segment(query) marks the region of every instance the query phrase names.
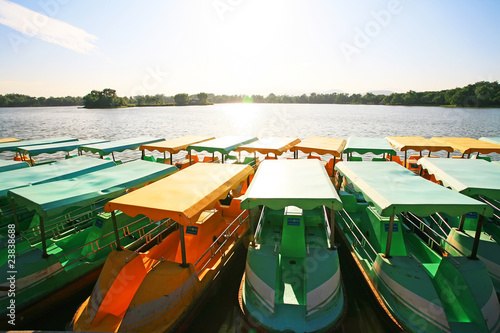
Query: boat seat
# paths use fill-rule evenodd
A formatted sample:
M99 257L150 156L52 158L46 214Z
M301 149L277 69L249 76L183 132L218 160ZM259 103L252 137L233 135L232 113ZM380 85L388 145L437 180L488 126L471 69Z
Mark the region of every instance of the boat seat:
M280 252L283 257L304 258L306 254L305 239L305 227L304 220L302 216L289 215L285 215L283 219L283 225L281 246L281 250Z
M349 158L349 161L361 161L363 160L362 157L354 156L353 156Z
M384 158L378 158L374 157L373 159L372 157L372 161L388 161Z
M155 157L152 155L146 155L148 156L144 156L143 160L147 161L156 162Z

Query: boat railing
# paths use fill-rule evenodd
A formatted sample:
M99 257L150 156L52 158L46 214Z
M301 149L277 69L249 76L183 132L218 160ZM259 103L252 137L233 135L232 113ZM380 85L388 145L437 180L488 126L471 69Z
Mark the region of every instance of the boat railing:
M211 245L200 257L195 263L194 266L195 268L210 252L210 257L203 265L198 272L198 276L203 272L208 265L220 251L223 258L225 254L222 251L226 243L230 241L234 236L234 243L239 239L238 232L239 229L249 218L248 214L246 217L246 210L244 210L239 216L234 219L219 236L215 239ZM239 224L235 228L231 231L235 224Z
M90 221L93 221L98 213L102 211L104 204L107 200L103 199L84 207L77 208L61 216L52 219L44 223L44 227L46 235L52 234L51 237L55 238L65 236L76 231L82 230L91 225ZM39 224L22 232L23 236L32 244L36 243L41 241L40 237L41 233Z
M422 262L419 260L418 259L414 254L410 252L409 257L415 260L416 261L417 261L419 267L423 266L422 265Z
M343 214L340 213L338 214L342 219L347 227L351 232L356 242L361 248L365 253L371 262L373 264L377 255L377 252L363 233L359 228L351 217L346 211L345 209L342 209ZM372 255L367 251L366 246L368 246L372 253ZM346 219L343 215L347 216L348 222ZM359 239L356 234L359 234ZM356 246L356 244L353 245Z
M492 199L490 200L495 202L495 204L489 201L483 196L479 196L479 199L493 208L494 212L493 216L498 220L500 220L500 202L494 199Z
M448 224L447 220L443 217L442 217L440 213L436 213L436 215L441 221L441 222L445 224L449 230L452 230L452 227ZM439 225L434 219L432 216L433 221L437 224ZM440 228L444 233L445 234L447 233L441 228Z
M147 233L145 233L136 241L139 242L144 240L144 243L136 249L134 251L131 255L125 258L125 261L128 262L130 258L134 257L153 241L157 240L159 244L161 240L162 235L170 229L177 225L178 223L169 218L159 221L156 227L151 230ZM167 225L163 232L156 232L161 229L163 225ZM157 234L152 237L155 232Z
M330 243L331 237L330 238L331 233L330 225L328 222L329 220L327 211L325 206L323 206L324 222L324 223L326 226L325 233L326 231L326 238ZM329 247L330 249L331 245L335 245L334 244L330 244Z
M421 219L412 213L408 213L412 218L411 220L407 215L401 214L400 216L422 232L426 236L427 236L429 240L437 246L442 252L447 254L447 258L448 257L456 263L456 267L460 267L460 263L454 259L450 252L444 249L441 243L436 240L429 234L420 228L412 219L417 220L420 224L420 226L424 226L424 230L426 228L431 231L434 235L440 239L445 243L451 247L461 255L465 257L466 255L452 244L444 237L434 230Z
M114 230L108 233L77 248L63 254L57 257L59 259L63 258L73 253L81 250L86 247L90 245L93 251L65 264L65 268L88 257L92 255L109 247L112 251L116 246L116 240L113 236L113 240L108 243L103 245L99 245L99 241L114 234ZM139 234L149 225L155 223L150 220L151 222L138 229L131 232L129 230L130 227L148 218L143 216L138 219L118 229L118 231L123 231L123 236L120 237L120 240L124 239L134 233L138 232ZM125 246L126 249L132 247L140 242L144 239L144 235L150 234L151 230L150 232L143 234L143 236L137 239Z
M266 208L267 207L263 207L261 211L261 213L258 221L256 230L254 236L253 245L255 245L258 241L258 235L260 234L262 226L262 221L263 221Z

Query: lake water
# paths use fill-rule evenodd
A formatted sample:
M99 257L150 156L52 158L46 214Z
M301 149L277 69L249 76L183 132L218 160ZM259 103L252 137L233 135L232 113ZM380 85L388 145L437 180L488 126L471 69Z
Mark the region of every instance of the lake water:
M219 137L226 135L279 136L296 137L304 139L310 136L323 136L347 139L351 136L381 137L390 136L448 136L467 137L500 136L500 109L491 109L346 105L272 104L221 104L210 106L163 107L92 110L70 107L32 108L0 108L0 138L15 137L21 139L32 139L59 136L70 136L82 139L104 138L110 140L140 136L162 137L168 139L186 135L207 135ZM184 327L191 332L237 332L249 330L239 312L237 298L239 284L244 268L245 253L232 262L230 272L223 276L222 287L211 291L193 319ZM388 332L396 330L380 310L346 248L341 246L339 250L343 278L347 294L348 310L345 321L335 332ZM63 330L78 306L90 293L90 288L72 296L49 316L40 319L24 318L15 329L48 330ZM137 158L139 153L127 151L117 158ZM1 153L0 158L9 158L13 153ZM499 160L499 155L494 154L492 159Z

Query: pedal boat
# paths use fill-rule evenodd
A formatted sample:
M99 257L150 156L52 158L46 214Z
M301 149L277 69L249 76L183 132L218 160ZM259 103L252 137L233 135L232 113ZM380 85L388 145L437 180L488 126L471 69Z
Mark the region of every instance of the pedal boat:
M360 155L371 154L377 156L381 155L383 157L374 157L370 159L373 161L391 161L392 157L396 155L396 152L385 138L359 137L349 137L343 151L343 154L346 154L346 161L362 161L363 159ZM352 156L355 152L357 155Z
M133 138L129 138L112 141L90 144L83 145L78 147L78 154L82 156L85 151L87 153L98 154L101 159L108 155L111 155L112 159L115 163L120 164L124 162L120 160L116 160L115 153L122 152L126 150L136 150L141 146L145 144L157 142L165 140L164 138L146 137L137 137ZM141 155L141 159L143 156L144 150Z
M485 220L479 241L480 243L477 256L486 266L489 272L497 293L500 294L500 173L500 165L479 159L435 159L423 158L418 161L418 164L444 186L454 191L484 202L494 210L493 218ZM444 214L436 215L431 219L426 220L437 232L447 238L445 249L454 255L461 253L469 257L473 247L479 216L473 212L459 217L454 217Z
M330 177L334 177L334 165L342 160L342 153L346 144L346 140L338 138L312 136L302 141L289 149L294 153L294 159L299 159L301 153L306 155L308 159L317 159L322 160L321 156L328 155L332 155L331 159L324 163L324 165Z
M7 278L13 273L16 277L15 300L16 312L20 315L25 309L29 313L44 312L55 302L68 296L96 280L98 271L102 266L106 257L116 245L110 214L103 213L104 202L164 177L176 171L175 167L137 160L129 163L100 170L69 179L10 190L8 196L16 204L24 206L35 213L30 226L15 238L15 254L12 254L11 233L0 252L1 263L0 272L0 313L5 314L12 299ZM131 218L121 214L117 218L116 226L119 230L121 244L128 247L142 241L141 237L151 231L154 235L158 229L156 225L144 217Z
M199 153L203 152L207 152L212 154L212 156L205 156L203 162L213 162L228 163L230 164L236 162L236 160L232 158L227 158L231 152L235 150L238 147L258 140L258 137L246 136L224 136L212 140L194 144L186 147L190 155L193 150ZM217 152L221 155L220 159L214 154Z
M257 167L259 159L258 153L262 155L265 155L265 159L276 159L284 153L291 149L292 147L301 142L301 140L297 138L281 137L265 137L251 143L240 146L234 150L240 154L239 160L241 160L241 153L246 152L253 155L254 163L250 164ZM249 158L248 156L244 158L249 162ZM271 157L269 154L275 155Z
M345 181L353 184L354 189L363 194L366 202L358 202L354 195L341 191L340 196L343 203L343 209L336 220L344 240L357 264L376 297L391 319L406 331L415 332L497 332L500 328L500 305L488 272L485 266L476 256L479 241L475 243L470 257L455 256L439 247L439 243L430 246L420 235L430 232L421 224L417 224L415 217L426 217L439 212L458 217L472 211L480 216L491 216L492 210L486 204L452 191L422 178L396 163L367 162L355 162L343 162L336 165L340 184ZM479 240L480 232L476 232L475 240ZM433 237L426 237L430 242Z
M254 239L248 250L245 272L241 283L239 300L241 309L249 322L260 330L306 332L317 332L333 329L341 320L346 309L337 249L334 245L333 221L328 221L327 210L340 210L343 205L322 163L317 160L281 160L264 160L260 165L252 182L241 203L242 208L250 209L263 206Z
M7 235L6 229L8 224L15 223L14 216L14 211L16 212L17 218L16 232L24 231L29 225L33 216L33 212L28 210L23 206L13 204L7 197L8 191L13 189L51 182L64 179L68 179L92 172L115 166L112 161L100 160L83 156L65 160L57 161L53 163L38 166L35 168L31 167L7 171L0 173L0 235ZM20 164L25 162L16 162Z
M164 332L175 330L192 310L198 305L209 287L225 268L235 251L244 250L244 239L249 229L248 212L239 208L240 201L234 197L229 206L222 206L218 200L226 198L228 191L237 191L254 171L250 166L229 164L197 163L165 179L111 201L105 207L105 211L115 215L118 210L129 216L143 215L163 223L172 223L173 231L162 240L159 236L150 240L151 247L131 251L118 246L109 256L90 297L79 307L72 321L72 329L76 331L112 332L117 331Z
M187 136L142 145L138 148L142 151L142 159L150 160L150 161L174 165L173 156L182 151L186 151L188 146L192 144L203 142L215 139L215 137L203 136L196 136L191 135ZM175 166L180 170L199 161L198 155L191 155L190 151L188 154L188 158L176 162ZM155 158L154 155L146 155L146 151L150 151L152 152L157 151L163 154L163 158ZM166 153L168 152L170 156L168 159Z
M419 169L417 162L423 155L423 151L428 151L427 157L431 157L433 153L437 153L443 151L446 153L446 157L450 157L454 150L450 145L421 137L419 136L392 136L386 138L392 146L400 151L404 152L404 158L401 162L401 158L397 155L392 158L392 160L407 168L413 172L418 173ZM408 151L413 151L418 152L418 154L408 156Z
M479 154L486 154L495 153L500 154L500 143L492 142L488 142L472 138L464 137L432 137L431 140L442 144L446 144L450 145L454 149L459 151L462 153L461 158L467 158L486 159L487 161L491 161L491 158L488 156L482 156Z

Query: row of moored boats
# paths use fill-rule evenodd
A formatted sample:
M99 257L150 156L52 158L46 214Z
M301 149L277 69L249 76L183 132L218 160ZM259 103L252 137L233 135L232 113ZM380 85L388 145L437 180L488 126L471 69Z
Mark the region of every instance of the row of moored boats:
M0 281L0 314L9 321L9 305L14 302L17 313L28 317L47 310L76 291L93 284L93 291L78 309L69 327L76 331L146 331L163 332L177 329L219 279L237 252L246 251L246 263L237 300L248 323L259 330L307 332L330 331L341 325L348 307L337 247L341 241L347 247L383 310L401 330L416 332L500 332L500 162L494 160L500 155L500 138L398 137L376 138L352 137L347 140L327 137L279 138L185 136L173 139L142 137L112 141L79 139L67 137L30 140L0 139L0 153L14 160L0 159ZM139 149L142 158L122 163L114 154ZM60 151L67 156L52 161L42 159ZM16 280L14 287L7 279L14 273Z

